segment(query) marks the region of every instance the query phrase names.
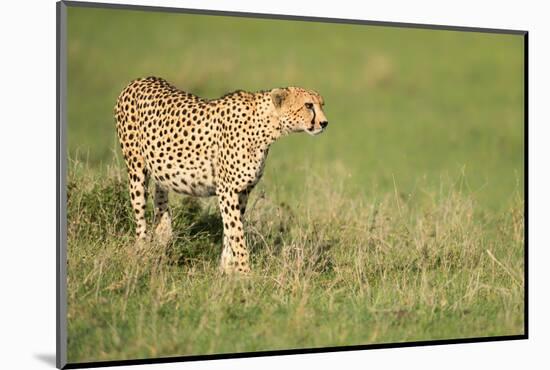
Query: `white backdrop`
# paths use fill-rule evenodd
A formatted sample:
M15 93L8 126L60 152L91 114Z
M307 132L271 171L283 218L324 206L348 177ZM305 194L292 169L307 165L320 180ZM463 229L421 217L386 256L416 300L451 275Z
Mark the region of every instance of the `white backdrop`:
M51 0L31 1L9 1L2 4L0 28L0 80L1 170L1 264L0 367L11 369L53 368L55 352L55 2ZM550 121L547 108L550 98L546 90L549 83L549 25L543 1L389 1L362 2L349 0L331 1L282 0L262 2L250 0L219 1L133 0L112 2L121 3L313 16L526 30L530 31L529 67L530 127L529 225L530 275L530 340L521 341L378 350L310 355L302 355L126 367L133 369L174 369L184 367L190 369L276 369L293 367L338 368L379 368L436 369L493 368L504 369L539 368L548 365L549 332L549 269L545 265L550 258L548 238L544 230L548 223L545 210L548 205L549 173L547 141Z

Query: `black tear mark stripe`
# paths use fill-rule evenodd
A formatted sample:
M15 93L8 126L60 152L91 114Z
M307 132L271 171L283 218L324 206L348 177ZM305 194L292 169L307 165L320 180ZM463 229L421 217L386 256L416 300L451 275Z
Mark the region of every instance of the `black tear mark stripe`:
M316 113L313 104L311 110L313 113L313 117L311 121L311 129L310 127L309 131L313 131L315 127L314 128L315 124Z

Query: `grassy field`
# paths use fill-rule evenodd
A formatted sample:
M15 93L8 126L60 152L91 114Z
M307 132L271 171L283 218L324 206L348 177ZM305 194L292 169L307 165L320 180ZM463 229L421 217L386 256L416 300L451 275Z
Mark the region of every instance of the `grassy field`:
M170 14L72 8L68 14L68 148L70 160L68 178L68 361L73 362L422 340L523 334L524 169L523 164L523 39L519 36ZM221 250L221 225L214 199L194 199L172 196L176 238L166 249L152 244L145 254L133 250L133 224L126 186L126 177L116 141L112 111L117 94L132 78L150 75L162 76L181 88L210 99L236 89L255 90L291 85L317 89L325 98L329 129L316 138L296 134L273 145L262 181L251 197L246 223L247 240L252 252L253 275L243 280L220 275L217 269Z

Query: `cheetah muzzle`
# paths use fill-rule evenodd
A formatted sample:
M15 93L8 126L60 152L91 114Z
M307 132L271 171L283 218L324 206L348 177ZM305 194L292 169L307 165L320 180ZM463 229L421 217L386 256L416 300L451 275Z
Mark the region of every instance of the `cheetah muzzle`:
M149 77L132 81L119 95L115 108L116 129L128 172L130 197L136 221L136 242L143 242L146 238L146 223L145 216L148 182L151 177L155 179L154 210L155 238L164 243L170 240L172 231L168 202L168 191L195 196L217 196L223 223L223 249L221 257L221 270L228 273L234 272L245 273L250 272L249 257L244 235L243 220L249 194L262 176L265 162L270 145L281 137L294 132L306 132L311 135L316 135L324 131L328 124L323 108L324 100L317 92L296 87L278 88L253 93L237 91L214 100L203 99L180 90L161 78Z

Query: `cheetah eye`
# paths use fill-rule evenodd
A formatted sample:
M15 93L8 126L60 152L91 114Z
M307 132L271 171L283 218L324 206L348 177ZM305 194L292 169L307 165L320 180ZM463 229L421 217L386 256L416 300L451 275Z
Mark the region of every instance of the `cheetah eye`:
M313 108L313 104L311 103L305 103L305 107L308 109L312 109Z

